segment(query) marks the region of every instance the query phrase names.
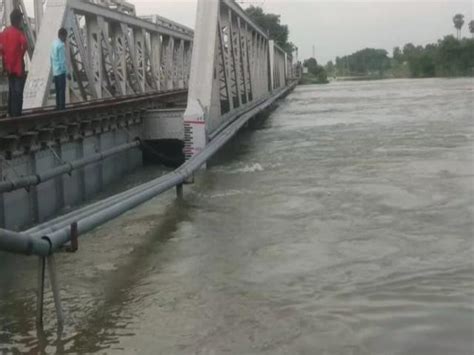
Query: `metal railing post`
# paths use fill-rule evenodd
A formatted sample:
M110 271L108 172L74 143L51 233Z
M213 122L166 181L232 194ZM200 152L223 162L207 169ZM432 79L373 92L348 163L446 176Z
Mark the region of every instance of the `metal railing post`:
M44 299L44 287L45 279L46 257L39 257L38 278L37 302L36 321L37 329L43 329L43 319Z
M183 184L178 184L176 187L177 198L179 199L183 199L184 197L184 193Z
M51 285L55 306L56 312L58 329L58 333L61 333L64 325L64 318L63 313L60 296L60 292L57 277L56 268L56 264L54 254L47 257L48 264L49 278Z
M37 331L43 330L44 325L43 321L44 313L44 297L45 285L46 263L48 268L48 274L52 290L54 300L57 319L58 333L62 332L64 325L64 319L60 296L60 292L57 278L55 258L53 254L47 257L39 257L38 278L37 303L36 318Z

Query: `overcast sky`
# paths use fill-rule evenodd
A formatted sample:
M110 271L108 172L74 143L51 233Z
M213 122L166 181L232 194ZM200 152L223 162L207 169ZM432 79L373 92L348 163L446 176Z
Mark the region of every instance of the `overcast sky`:
M463 31L463 35L468 35L468 23L473 17L473 2L469 0L368 0L364 1L346 0L243 0L239 2L261 5L265 11L280 14L282 23L288 24L290 31L290 40L300 48L300 60L312 56L312 48L315 44L317 60L324 63L336 57L351 53L359 49L370 47L385 48L391 55L393 47L403 45L408 42L422 45L435 41L442 36L455 33L452 21L453 14L460 13L465 14L466 22ZM136 5L138 14L159 14L194 28L197 0L128 0ZM26 0L27 4L33 0Z

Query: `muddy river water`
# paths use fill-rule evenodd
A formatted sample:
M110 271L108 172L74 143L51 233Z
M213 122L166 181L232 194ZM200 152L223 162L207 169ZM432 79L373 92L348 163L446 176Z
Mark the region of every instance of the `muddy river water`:
M177 202L174 192L167 193L83 237L77 254L58 254L57 261L66 324L62 336L56 335L52 296L47 293L44 337L37 337L35 325L36 258L0 256L0 353L199 354L361 354L468 355L473 353L474 321L474 295L473 234L474 220L473 81L469 79L432 79L334 83L326 86L301 86L288 96L265 122L241 133L197 178L194 185L185 187L185 199ZM144 179L156 173L156 168L147 168L130 179Z

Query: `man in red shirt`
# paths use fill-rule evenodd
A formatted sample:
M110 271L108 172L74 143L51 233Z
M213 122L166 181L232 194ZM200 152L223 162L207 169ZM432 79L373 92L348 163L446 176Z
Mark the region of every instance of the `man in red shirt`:
M24 56L27 50L27 39L21 29L21 25L23 20L23 15L19 9L14 9L10 15L11 26L6 28L0 35L0 48L2 53L4 68L8 75L9 83L9 88L8 111L10 117L14 117L21 116L23 103L23 94L25 79L25 71Z

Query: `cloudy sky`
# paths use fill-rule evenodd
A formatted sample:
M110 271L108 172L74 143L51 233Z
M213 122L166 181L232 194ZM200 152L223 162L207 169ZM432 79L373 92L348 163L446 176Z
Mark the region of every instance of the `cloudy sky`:
M324 62L366 47L386 48L391 54L393 47L410 42L417 44L424 44L435 41L444 35L455 33L451 18L457 13L463 13L467 19L463 34L468 35L467 24L473 17L473 3L469 0L350 0L242 0L238 2L262 5L265 11L281 14L281 21L289 25L291 41L300 48L300 58L306 58L312 55L312 47L315 46L318 61ZM156 13L194 28L197 0L128 0L136 5L139 15L152 14ZM33 0L24 0L28 3Z
M321 63L366 47L386 48L390 54L394 46L400 46L408 42L423 44L435 41L444 35L454 33L452 18L456 12L463 13L467 19L463 34L468 35L467 24L473 17L473 3L469 0L439 0L435 1L423 0L368 0L364 1L344 0L244 0L240 2L262 5L265 11L281 14L281 21L289 25L291 40L300 48L300 57L305 58L312 55L312 46L316 46L316 56ZM197 0L130 0L137 5L138 14L159 13L164 16L193 27Z

